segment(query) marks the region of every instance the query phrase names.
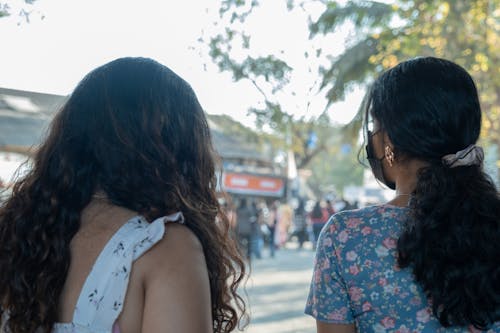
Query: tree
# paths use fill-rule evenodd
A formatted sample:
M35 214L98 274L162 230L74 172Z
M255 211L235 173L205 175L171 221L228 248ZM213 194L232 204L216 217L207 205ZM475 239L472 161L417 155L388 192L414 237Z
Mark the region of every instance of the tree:
M210 126L216 129L229 136L236 137L242 141L254 144L258 144L262 143L262 136L260 136L254 131L246 127L242 124L227 115L211 115L207 114L207 118Z
M6 16L10 15L9 14L9 6L6 4L4 4L0 3L0 18Z
M29 6L33 5L33 3L37 0L24 0L24 4L27 5L20 8L17 14L22 19L27 23L31 22L30 21L30 15L31 15L33 11ZM13 9L11 5L10 6L8 2L0 2L0 18L8 16L10 16ZM45 16L41 15L41 19L45 18L43 17Z
M401 61L416 56L435 56L447 58L456 62L468 70L476 81L480 95L484 117L482 139L486 145L495 143L500 157L500 0L395 0L390 4L385 2L361 0L342 1L324 0L288 0L283 2L291 10L299 9L309 13L310 47L305 53L307 62L314 56L321 65L318 70L319 84L310 88L320 90L325 94L326 108L343 99L352 87L367 85L380 73ZM276 54L271 57L253 58L238 62L231 54L238 36L243 49L251 52L250 36L244 32L244 24L259 6L264 5L256 0L222 0L219 14L228 28L211 41L211 55L221 70L236 73L235 80L246 79L256 81L263 77L278 89L285 85L293 69ZM325 50L323 45L315 44L316 40L333 36L345 27L351 27L352 33L346 42L346 49L340 55L332 55L331 50ZM265 98L266 104L257 115L266 121L270 119L286 125L283 120L293 118L289 111L282 108L280 103ZM362 121L361 110L344 130L346 135L353 142L357 141ZM255 66L254 62L260 62L263 66ZM315 14L320 5L319 15Z
M261 97L261 101L248 111L256 117L256 124L258 128L266 129L281 138L284 148L293 150L298 168L304 168L319 154L325 151L328 145L329 136L327 128L331 125L327 115L316 112L314 117L309 114L311 103L319 84L313 62L309 61L315 52L314 48L302 51L302 71L310 74L311 79L306 87L299 91L295 88L291 87L290 82L297 68L285 61L285 51L256 50L252 45L252 37L244 23L259 5L258 1L230 0L222 0L220 6L216 32L203 40L209 46L209 55L221 71L230 72L235 81L245 80L251 83ZM296 109L291 109L283 100L296 99ZM301 113L300 117L295 114L297 110ZM308 27L304 19L304 30Z
M309 186L317 193L321 195L330 192L333 187L338 194L343 193L345 186L354 185L358 186L362 185L364 167L359 163L358 156L358 149L350 144L345 143L341 127L332 128L333 144L329 145L325 153L318 159L311 163L311 176L308 180Z
M359 163L357 156L358 151L347 144L343 143L341 127L333 126L324 123L317 132L321 135L328 135L331 144L325 147L321 154L321 158L314 159L309 162L307 167L311 169L311 176L307 179L309 187L320 197L334 188L338 191L342 191L346 185L361 185L363 177L363 168ZM247 143L254 143L256 148L263 148L267 145L270 150L275 152L282 151L284 144L283 139L275 135L268 133L258 133L258 132L246 127L237 121L226 115L207 115L212 127L225 134L242 140ZM305 157L303 150L309 148L297 140L295 150ZM295 124L297 128L301 126L303 127L300 132L307 132L312 123L308 122L300 123Z
M325 89L328 103L332 103L344 97L346 89L353 84L366 84L375 76L405 59L417 56L435 56L447 58L456 62L468 70L474 78L479 90L484 117L482 138L486 144L495 143L500 152L500 0L464 0L454 1L432 0L397 0L392 5L375 1L350 1L342 6L336 1L323 1L324 9L321 15L310 23L311 38L320 35L334 34L336 28L348 23L352 24L356 30L356 37L345 51L320 70L322 78L321 89ZM356 137L361 125L361 110L349 127L350 135Z

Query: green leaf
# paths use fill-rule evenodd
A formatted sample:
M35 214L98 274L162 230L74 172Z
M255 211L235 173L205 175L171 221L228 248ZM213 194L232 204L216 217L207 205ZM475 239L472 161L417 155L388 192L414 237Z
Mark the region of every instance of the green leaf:
M369 58L377 52L378 41L370 37L348 49L337 58L333 60L330 67L326 69L322 68L320 71L322 78L320 89L330 87L327 92L328 105L344 98L346 90L349 84L362 82L367 78L367 74L374 71L374 65L370 63Z
M324 12L316 21L311 23L309 27L310 31L310 37L313 37L319 33L325 34L330 33L347 21L354 23L356 27L373 27L388 23L395 11L391 5L375 1L350 1L344 6L339 6L335 1L331 1Z

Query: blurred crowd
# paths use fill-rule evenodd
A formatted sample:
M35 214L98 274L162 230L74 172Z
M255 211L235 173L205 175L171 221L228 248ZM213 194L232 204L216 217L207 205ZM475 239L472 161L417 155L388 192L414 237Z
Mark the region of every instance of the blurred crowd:
M340 211L359 208L357 202L351 203L342 198L335 200L328 199L322 200L316 200L299 199L290 203L277 200L269 200L258 198L249 198L244 197L229 201L224 201L223 206L231 227L232 234L238 241L241 250L248 260L264 258L264 251L267 257L273 258L279 249L285 247L287 243L295 243L296 249L308 248L314 250L321 230L333 214Z

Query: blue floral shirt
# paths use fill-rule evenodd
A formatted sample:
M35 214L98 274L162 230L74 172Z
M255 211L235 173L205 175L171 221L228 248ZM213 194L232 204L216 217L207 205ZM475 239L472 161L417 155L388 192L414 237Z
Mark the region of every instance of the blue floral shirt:
M314 271L305 312L322 322L343 324L354 323L358 332L392 333L445 332L477 332L473 327L451 328L444 329L432 314L429 302L420 286L415 283L410 269L399 269L396 260L396 245L402 225L409 209L385 204L352 211L345 211L332 216L321 232L314 265ZM500 332L500 323L497 322L489 332Z

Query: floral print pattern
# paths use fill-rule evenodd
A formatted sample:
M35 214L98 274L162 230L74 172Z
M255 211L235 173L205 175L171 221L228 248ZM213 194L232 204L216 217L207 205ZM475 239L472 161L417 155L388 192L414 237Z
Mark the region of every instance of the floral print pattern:
M473 327L443 328L432 314L429 302L420 286L415 283L409 269L400 269L397 265L396 257L397 253L396 249L399 232L408 212L407 208L385 204L352 211L345 211L332 216L323 229L319 238L309 296L307 300L305 312L322 322L338 324L355 324L357 332L392 333L469 332L477 332ZM496 323L488 332L500 332L500 323Z

